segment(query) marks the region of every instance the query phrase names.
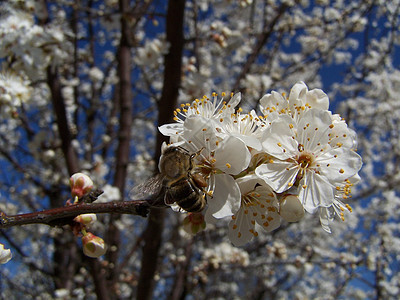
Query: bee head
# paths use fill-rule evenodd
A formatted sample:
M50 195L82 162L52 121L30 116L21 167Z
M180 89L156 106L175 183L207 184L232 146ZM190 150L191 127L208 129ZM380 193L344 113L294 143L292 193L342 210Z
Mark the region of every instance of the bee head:
M172 179L177 179L186 176L191 167L191 157L189 153L185 149L178 147L172 146L163 149L163 152L160 158L159 165L159 169L162 174Z

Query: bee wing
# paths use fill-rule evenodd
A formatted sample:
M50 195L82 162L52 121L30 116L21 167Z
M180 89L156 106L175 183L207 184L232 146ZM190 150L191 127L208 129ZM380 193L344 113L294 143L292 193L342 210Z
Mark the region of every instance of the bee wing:
M129 192L129 198L132 200L148 200L149 204L153 206L165 206L164 201L165 188L163 184L164 176L161 174L157 174L159 175L154 176L143 183L136 186Z

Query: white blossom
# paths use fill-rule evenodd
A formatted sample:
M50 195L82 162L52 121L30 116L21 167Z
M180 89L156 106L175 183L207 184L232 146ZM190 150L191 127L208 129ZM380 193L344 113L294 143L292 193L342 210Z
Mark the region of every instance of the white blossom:
M318 207L330 207L333 202L335 189L349 178L357 174L362 164L360 156L352 150L344 147L334 139L337 137L332 135L332 131L335 126L332 122L330 112L313 108L306 111L297 124L292 118L286 115L280 115L267 130L262 144L265 151L276 158L267 163L260 166L256 169L256 174L270 185L276 192L281 193L291 188L296 189L300 199L306 210L311 213L315 212Z
M261 180L255 176L250 175L250 176L238 179L238 183L241 193L241 202L239 210L232 216L232 219L229 225L229 232L228 234L231 241L235 246L240 246L250 241L253 237L257 237L258 233L256 229L256 223L260 227L269 232L279 227L280 223L280 217L278 211L278 202L276 196L270 187L268 186Z
M360 156L354 151L357 145L355 132L348 128L346 123L339 115L330 113L328 96L320 89L309 90L303 81L293 86L288 97L273 91L260 99L260 107L265 116L259 118L254 111L243 113L242 109L237 107L241 99L241 94L236 94L226 103L214 93L212 99L205 97L183 105L175 111L175 123L163 125L159 128L162 134L170 137L170 141L173 145L185 148L190 152L200 154L195 156L193 172L200 174L205 178L207 185L205 191L207 202L205 221L213 224L217 219L232 216L229 226L229 237L234 245L243 245L258 235L257 227L271 231L280 226L281 217L288 222L296 222L302 219L305 211L312 213L320 209L321 226L330 233L328 224L334 214L343 219L343 209L351 211L350 207L342 202L348 198L355 181L351 182L349 178L357 178L362 164Z
M8 73L0 74L0 104L1 106L5 105L11 108L15 109L21 106L23 103L28 101L32 92L29 81L24 79L16 74Z

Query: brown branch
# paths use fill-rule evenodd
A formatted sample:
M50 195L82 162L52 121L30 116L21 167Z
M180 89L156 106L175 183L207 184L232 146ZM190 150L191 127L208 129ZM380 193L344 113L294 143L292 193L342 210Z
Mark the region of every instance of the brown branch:
M119 101L113 104L119 108L119 117L118 144L116 152L116 163L115 167L114 180L113 184L117 187L123 196L125 185L130 154L130 147L131 129L133 121L132 116L132 96L131 73L131 55L130 26L126 15L130 8L130 0L119 0L119 8L121 15L121 33L120 42L117 54L117 69L119 81L118 90L119 93L117 99ZM119 217L118 215L111 214L110 217L106 240L110 247L116 249L116 251L108 251L106 257L110 265L117 266L118 262L120 246L121 242L120 231L115 224ZM108 281L108 294L115 294L117 288L116 285L119 274L116 274L115 269L109 268L106 276ZM103 295L97 294L99 297Z
M81 214L92 213L108 213L127 214L138 215L144 217L147 215L149 206L147 201L141 201L118 201L102 203L81 203L73 205L29 213L8 216L6 215L0 215L0 229L9 228L9 227L33 224L43 224L51 226L61 226L70 224L73 218Z
M68 122L65 101L61 91L62 87L57 67L49 66L47 69L47 81L51 94L51 99L59 136L68 174L71 175L79 171L80 167L78 156L72 144L73 138ZM55 235L53 239L55 250L53 255L54 269L54 284L56 289L61 288L71 289L73 285L73 277L78 266L76 258L77 250L77 245L73 241L72 232L64 231ZM49 193L50 205L53 209L63 205L63 200L61 196L61 191L59 187L53 186ZM43 25L50 21L47 9L44 17L41 21ZM42 3L46 4L46 0ZM47 8L47 5L42 6Z
M61 92L61 86L58 73L54 71L52 67L48 67L47 72L47 79L49 87L51 92L51 96L54 112L55 112L57 125L60 138L62 142L62 149L66 162L69 175L71 175L79 171L79 163L77 155L73 147L72 142L73 138L69 128L66 113L65 102Z
M119 88L119 104L120 114L119 119L118 146L116 156L116 167L114 179L114 185L120 189L121 193L124 191L127 168L129 162L130 148L130 141L132 122L132 97L131 74L131 60L129 36L129 25L126 18L122 17L121 20L121 36L119 48L117 56L118 66ZM120 10L122 15L128 11L129 11L129 1L125 0L120 0Z
M173 112L177 104L181 82L182 68L182 60L184 41L183 31L184 23L185 0L170 0L168 4L166 22L166 39L170 46L169 51L164 60L164 71L163 88L160 100L158 104L158 124L165 124L172 121ZM154 277L159 261L158 257L161 243L164 224L164 210L156 209L150 210L149 220L144 235L143 255L141 265L141 271L139 279L136 298L143 300L151 300L154 286ZM154 158L157 160L161 154L161 145L165 138L158 134Z

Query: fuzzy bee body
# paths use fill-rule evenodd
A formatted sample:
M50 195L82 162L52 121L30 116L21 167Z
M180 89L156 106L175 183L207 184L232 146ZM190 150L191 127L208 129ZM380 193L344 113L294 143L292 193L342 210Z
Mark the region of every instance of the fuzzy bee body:
M202 211L206 204L204 194L195 184L191 178L187 178L185 177L175 182L168 187L167 186L165 197L165 204L173 204L174 202L178 205L183 209L189 212L198 212Z
M183 148L170 146L164 149L159 164L160 173L143 184L138 186L131 191L131 198L138 198L147 199L152 206L156 206L171 205L175 203L181 208L188 212L199 212L203 210L206 205L206 200L203 188L207 186L205 179L199 173L193 173L193 160L201 151L191 154Z

